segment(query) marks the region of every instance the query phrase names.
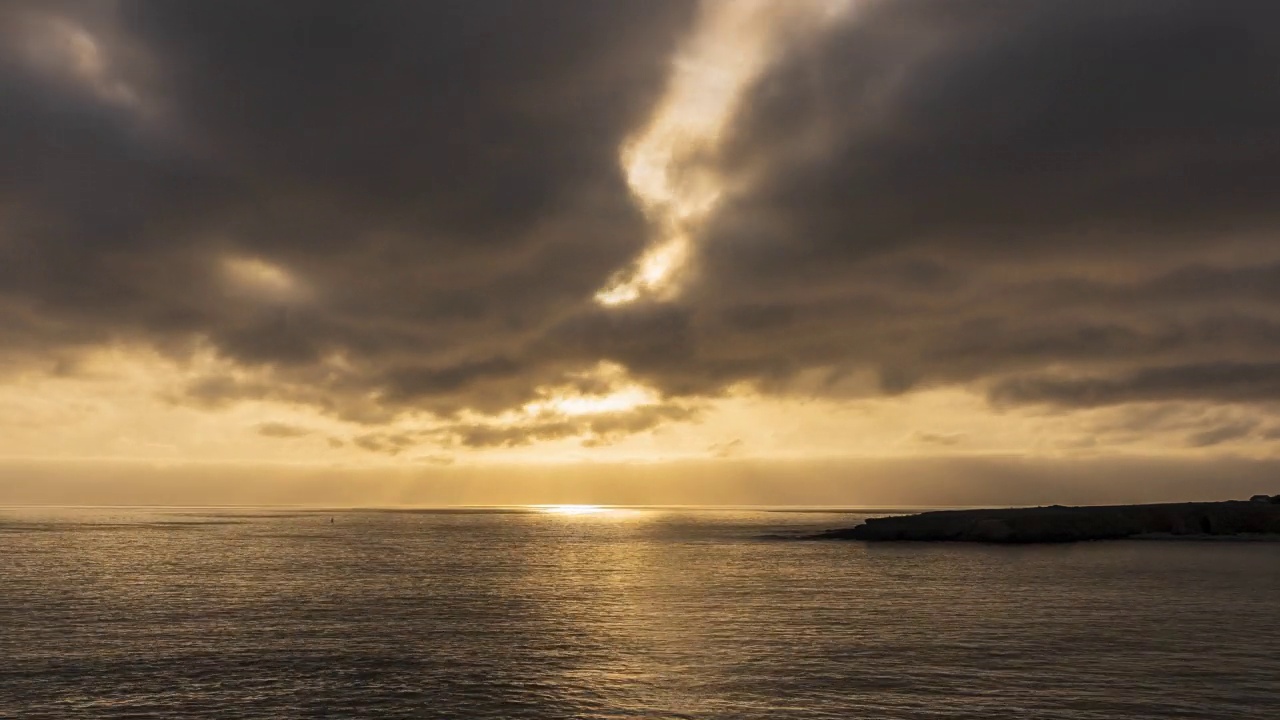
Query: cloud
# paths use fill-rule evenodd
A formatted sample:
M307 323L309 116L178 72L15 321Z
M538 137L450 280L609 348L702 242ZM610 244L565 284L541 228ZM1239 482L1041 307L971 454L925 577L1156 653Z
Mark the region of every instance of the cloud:
M741 453L744 447L744 441L740 438L736 438L725 442L714 443L707 448L709 454L714 457L719 458L726 458L733 457Z
M420 440L410 435L402 433L389 433L369 433L357 436L351 439L351 443L355 446L366 451L394 456L420 444Z
M998 403L1046 403L1080 407L1086 407L1134 402L1210 399L1226 402L1272 402L1280 400L1280 363L1210 363L1204 364L1149 368L1116 377L1057 378L1044 376L1034 376L1003 381L992 390L992 399Z
M1240 422L1224 425L1190 435L1187 439L1187 445L1194 447L1208 447L1243 438L1250 436L1260 423L1256 420L1246 420Z
M698 262L699 276L684 301L698 368L681 367L681 381L700 370L703 392L748 378L764 390L790 391L803 373L826 369L837 380L860 368L879 376L879 387L857 390L893 394L949 384L986 388L1002 403L1059 401L1067 406L1154 398L1263 402L1277 352L1276 251L1267 239L1280 218L1269 200L1280 188L1265 168L1280 151L1280 93L1269 80L1276 12L1268 8L1188 6L1171 9L1138 2L1103 6L1064 2L1017 4L908 2L872 4L842 31L797 51L760 85L740 118L722 164L741 181L716 218ZM1214 366L1237 368L1246 379L1216 378ZM1211 64L1194 48L1214 48ZM832 381L825 392L840 394L844 385Z
M953 446L958 445L965 441L968 436L964 433L935 433L929 432L917 431L911 435L912 440L916 442L928 445L947 446Z
M267 437L278 438L297 438L311 435L314 431L308 428L280 422L266 422L258 425L256 429L259 434Z
M868 3L830 31L790 48L747 90L716 152L689 153L727 189L697 243L678 295L602 309L593 295L644 250L652 232L621 174L619 150L649 120L696 13L684 0L557 0L541 3L133 2L114 4L10 2L0 12L0 303L0 371L5 378L105 347L146 347L181 365L212 354L218 369L189 373L167 401L215 411L246 401L284 402L365 426L348 442L372 452L396 454L423 444L497 448L574 437L593 445L697 417L697 404L733 391L849 399L959 385L987 395L995 405L1086 409L1129 404L1203 402L1263 406L1280 398L1280 251L1275 249L1280 141L1280 10L1266 4L913 1ZM660 399L655 407L583 417L509 418L553 388L599 383L583 371L607 362ZM50 26L72 31L84 57L37 61ZM421 420L421 437L391 428Z
M443 467L453 465L456 459L451 455L436 453L438 454L429 454L417 456L413 460L427 465Z
M450 374L500 356L541 325L594 292L598 283L643 244L644 225L615 164L618 146L659 92L670 53L691 10L682 2L597 3L562 0L539 7L287 2L272 4L233 2L208 7L154 2L122 3L117 13L75 5L7 4L6 13L41 20L56 14L105 47L109 42L156 61L137 83L164 108L164 128L139 125L132 116L92 95L50 81L16 57L0 52L0 82L11 109L0 135L6 158L0 219L0 305L14 315L39 307L39 315L6 332L5 346L42 354L54 348L124 340L157 344L180 356L197 339L233 361L290 374L341 353L364 390L386 386L395 400L412 401L415 393L448 394ZM307 296L282 300L284 281L308 288Z
M575 416L555 413L495 422L462 422L445 426L431 433L448 442L471 448L504 447L517 447L541 441L549 441L567 438L581 438L582 446L591 447L608 445L626 436L651 430L666 422L693 420L698 416L698 408L676 403L645 405L616 411L598 412Z

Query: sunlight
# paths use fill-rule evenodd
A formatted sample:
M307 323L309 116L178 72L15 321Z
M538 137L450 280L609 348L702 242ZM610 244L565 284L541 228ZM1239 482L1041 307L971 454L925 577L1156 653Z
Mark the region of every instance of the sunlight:
M607 306L621 305L637 300L646 292L656 292L668 286L668 282L685 263L689 253L690 245L688 235L680 234L667 240L648 251L640 258L627 281L619 283L599 292L596 297L598 302Z
M579 416L626 412L645 406L658 404L662 399L657 392L630 379L625 368L615 363L602 362L587 370L569 375L571 380L601 389L592 392L576 387L571 383L567 385L540 388L541 398L525 404L521 409L525 417L532 417L546 415L575 417Z
M228 257L223 260L223 270L226 277L236 289L265 300L280 301L299 300L304 296L305 292L301 284L284 268L261 259L252 257Z
M535 416L545 414L571 416L595 415L609 413L625 412L647 405L655 404L658 400L656 394L644 388L637 386L616 391L606 395L562 395L526 404L523 409L527 415Z
M27 59L46 71L56 73L73 81L105 103L127 107L140 111L145 110L137 93L118 73L119 69L106 51L103 43L83 25L70 19L56 16L47 16L34 19L27 29L26 45Z
M612 520L633 520L643 516L647 513L642 509L605 505L583 504L535 504L523 506L540 513L565 517L582 518L596 518Z
M558 505L531 505L529 507L538 511L550 514L565 515L588 515L604 513L612 511L612 508L604 506L584 504L562 504Z
M689 259L692 241L703 222L716 208L724 193L723 181L706 162L717 148L743 94L772 61L785 37L794 42L801 31L814 32L842 16L851 7L848 1L794 0L783 4L764 0L704 1L699 23L673 67L665 95L647 126L623 146L621 160L629 187L654 228L653 244L632 266L616 274L594 297L599 304L613 306L634 302L644 296L670 294Z

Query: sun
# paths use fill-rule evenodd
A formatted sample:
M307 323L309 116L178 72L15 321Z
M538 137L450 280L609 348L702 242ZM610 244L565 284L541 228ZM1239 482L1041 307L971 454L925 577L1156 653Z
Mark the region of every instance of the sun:
M584 504L561 504L557 505L531 505L530 507L540 512L562 515L588 515L608 512L611 509L605 506Z

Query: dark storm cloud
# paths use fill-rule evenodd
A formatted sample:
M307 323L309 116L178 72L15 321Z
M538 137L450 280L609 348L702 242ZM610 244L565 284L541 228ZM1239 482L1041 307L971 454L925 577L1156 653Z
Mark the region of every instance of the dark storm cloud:
M702 361L762 375L831 367L835 386L856 367L873 369L882 392L894 393L941 384L997 381L1000 401L1082 404L1082 396L1129 402L1149 396L1248 402L1268 398L1279 356L1275 229L1280 222L1280 178L1272 170L1280 155L1280 9L1261 3L906 1L870 4L859 17L814 46L796 49L759 84L738 122L722 163L749 181L717 216L700 259L700 274L686 302L698 311L690 321ZM1047 372L1040 384L1002 378ZM1218 376L1212 367L1241 368L1242 378Z
M316 387L316 396L379 393L388 406L408 406L426 398L449 408L485 400L478 386L508 379L516 389L497 391L490 405L527 397L533 384L560 372L512 355L544 325L587 301L600 282L641 248L646 231L617 168L617 146L643 121L663 83L672 49L693 10L688 2L271 2L181 2L9 3L3 9L5 41L0 58L0 304L6 351L34 355L122 340L154 343L178 356L204 341L229 360L278 373L267 383L212 377L194 381L192 396L212 405L249 397L301 396L291 385ZM233 257L278 267L307 292L305 300L261 297L229 283L223 264ZM347 361L343 374L320 373L317 364L338 354ZM98 85L127 88L127 101L104 95Z
M865 17L817 49L804 49L761 85L755 104L740 125L743 140L737 162L744 164L787 151L800 137L826 141L806 162L778 166L726 220L799 232L805 241L767 249L793 260L854 261L870 253L928 244L953 252L958 244L1002 253L1029 254L1111 247L1118 239L1162 245L1183 238L1198 243L1204 233L1270 227L1276 216L1271 161L1279 150L1280 93L1276 91L1278 9L1259 3L1043 2L909 0L874 4Z
M584 434L606 439L681 417L679 396L712 396L741 381L767 392L853 396L954 384L982 384L998 403L1080 407L1137 402L1274 400L1280 356L1280 252L1271 236L1280 218L1280 10L1266 3L907 0L870 3L819 41L790 49L746 97L726 148L712 159L734 187L701 244L694 271L677 299L606 310L590 296L643 248L648 231L618 171L618 146L647 119L695 7L691 2L560 0L553 2L211 2L159 1L110 3L5 3L0 16L0 359L21 363L117 342L149 344L176 358L208 346L239 371L197 377L171 401L213 407L253 398L295 403L372 426L413 408L450 418L452 442L481 447ZM458 420L465 409L494 414L536 399L539 386L600 382L575 374L607 360L669 396L662 410L585 421L556 419L513 428ZM239 287L226 268L232 258L283 270L289 286ZM68 54L67 27L88 33L100 53L98 69ZM350 441L375 452L400 452L421 439L368 434Z
M1230 402L1265 402L1280 401L1280 363L1241 364L1237 363L1214 363L1210 364L1150 368L1117 377L1066 379L1047 377L1014 378L1002 381L992 389L992 398L999 403L1048 403L1079 407L1087 407L1137 402L1208 399Z

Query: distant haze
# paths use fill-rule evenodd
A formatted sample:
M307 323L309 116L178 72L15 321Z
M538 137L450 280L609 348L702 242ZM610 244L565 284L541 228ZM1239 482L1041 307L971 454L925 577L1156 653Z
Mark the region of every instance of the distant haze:
M36 463L9 462L1 465L0 504L89 505L298 505L338 507L372 507L581 503L631 505L744 505L838 507L921 507L1160 502L1187 500L1245 499L1254 494L1276 491L1280 462L1247 460L1185 461L1120 460L1045 461L1011 458L934 458L915 460L796 462L709 461L616 465L531 465L415 470L399 468L354 469L248 465L159 465L128 462Z

